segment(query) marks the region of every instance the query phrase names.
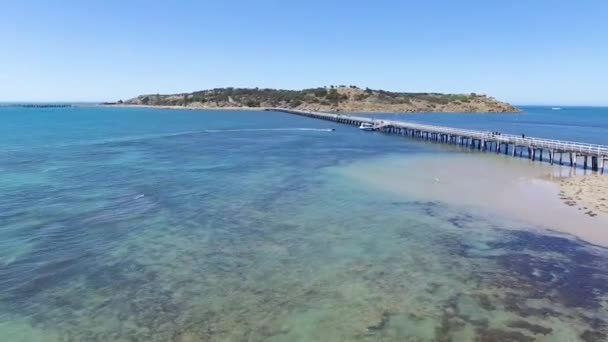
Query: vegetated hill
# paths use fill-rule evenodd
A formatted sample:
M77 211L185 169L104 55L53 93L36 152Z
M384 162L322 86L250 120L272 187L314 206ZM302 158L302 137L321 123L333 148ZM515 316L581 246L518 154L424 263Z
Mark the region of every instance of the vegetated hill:
M511 105L486 96L473 93L469 94L411 93L391 92L382 90L362 89L355 86L326 87L300 90L289 90L246 88L218 88L190 93L167 95L140 95L123 103L134 105L169 106L180 106L193 108L264 107L285 108L316 111L351 112L384 112L388 113L413 112L517 112L521 111Z

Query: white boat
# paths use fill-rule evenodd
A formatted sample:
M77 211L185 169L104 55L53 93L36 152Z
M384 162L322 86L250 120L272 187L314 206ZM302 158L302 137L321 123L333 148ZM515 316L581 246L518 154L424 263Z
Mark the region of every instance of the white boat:
M561 110L561 108L559 107L554 107L550 109L554 110Z
M359 127L360 130L369 131L373 131L377 128L371 123L363 122Z

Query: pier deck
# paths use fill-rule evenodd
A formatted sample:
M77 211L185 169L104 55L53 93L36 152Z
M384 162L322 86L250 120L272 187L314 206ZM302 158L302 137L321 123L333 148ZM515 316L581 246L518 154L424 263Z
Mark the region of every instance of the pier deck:
M575 142L521 136L447 127L437 126L390 120L381 120L359 116L332 113L270 108L266 110L282 112L358 126L362 123L371 123L380 131L387 133L407 136L433 142L466 146L477 150L509 154L513 156L525 157L535 161L546 161L552 164L557 163L561 164L565 162L576 168L581 157L583 168L604 173L604 168L608 161L608 146ZM564 161L564 156L569 157Z

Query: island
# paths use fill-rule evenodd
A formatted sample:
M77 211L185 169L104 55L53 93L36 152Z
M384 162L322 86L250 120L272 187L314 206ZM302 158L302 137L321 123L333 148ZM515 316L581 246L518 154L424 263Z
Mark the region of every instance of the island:
M372 112L395 113L440 112L475 113L517 113L522 111L514 106L483 94L470 93L466 94L420 93L396 92L340 85L299 90L292 90L253 88L218 88L187 93L160 95L162 94L141 95L131 99L104 105L139 106L155 106L167 108L200 109L253 109L276 108L331 112Z

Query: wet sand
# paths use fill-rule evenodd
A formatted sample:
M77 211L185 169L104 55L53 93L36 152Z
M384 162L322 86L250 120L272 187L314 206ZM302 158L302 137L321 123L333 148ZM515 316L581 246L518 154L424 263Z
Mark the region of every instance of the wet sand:
M560 183L560 197L567 206L576 207L579 211L583 211L587 215L592 217L608 215L608 177L601 175L589 175L585 176L580 176L564 179Z
M565 168L538 163L534 164L527 160L491 155L472 154L421 155L413 158L403 158L399 156L388 157L354 164L342 169L341 173L355 180L379 189L390 191L394 193L425 200L438 201L454 205L481 210L480 214L498 215L523 222L522 227L541 228L573 235L589 243L602 246L608 246L608 216L605 205L606 181L600 177L564 178ZM565 198L575 198L579 205L569 206L564 204ZM598 215L593 216L588 214L589 210Z

